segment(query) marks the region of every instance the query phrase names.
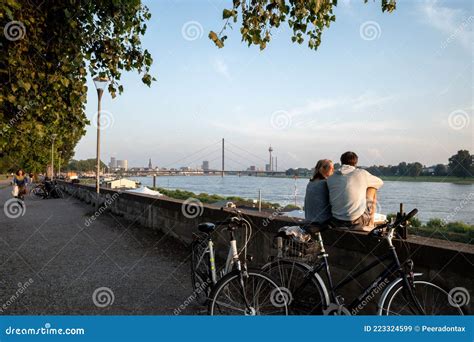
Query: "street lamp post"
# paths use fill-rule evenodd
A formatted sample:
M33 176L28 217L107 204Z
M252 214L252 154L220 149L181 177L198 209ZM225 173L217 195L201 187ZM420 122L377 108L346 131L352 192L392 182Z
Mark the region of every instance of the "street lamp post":
M59 151L58 154L58 178L61 179L61 161L62 151Z
M54 178L54 140L56 139L57 135L58 134L52 134L51 137L52 137L51 154L51 179L53 182Z
M101 103L101 99L104 92L105 87L108 83L108 79L104 77L97 77L93 79L98 95L98 102L97 125L97 133L96 156L96 193L99 194L100 192L100 123Z

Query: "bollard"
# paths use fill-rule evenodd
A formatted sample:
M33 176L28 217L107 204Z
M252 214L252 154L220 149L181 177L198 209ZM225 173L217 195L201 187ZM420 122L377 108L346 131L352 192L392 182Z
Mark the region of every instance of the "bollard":
M261 189L259 189L258 194L258 211L261 212Z

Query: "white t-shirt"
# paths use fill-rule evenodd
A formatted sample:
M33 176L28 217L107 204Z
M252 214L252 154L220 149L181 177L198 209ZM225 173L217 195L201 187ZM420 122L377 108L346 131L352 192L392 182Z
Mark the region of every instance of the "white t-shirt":
M366 198L366 192L369 187L378 189L383 185L383 181L379 178L370 174L368 171L348 165L341 165L343 166L327 179L327 183L329 191L329 197L332 210L332 215L339 220L348 221L352 221L358 218L363 214L367 207Z

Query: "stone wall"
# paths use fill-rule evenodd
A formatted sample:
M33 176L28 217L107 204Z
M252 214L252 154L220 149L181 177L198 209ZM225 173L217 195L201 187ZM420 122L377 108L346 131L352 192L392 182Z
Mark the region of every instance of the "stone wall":
M210 205L204 205L195 218L188 218L182 214L183 201L167 198L158 198L151 196L135 194L108 189L101 189L100 200L115 215L129 221L135 221L147 229L156 229L173 236L187 244L191 242L197 225L202 222L224 221L229 215L229 211ZM415 236L410 236L403 246L401 241L394 241L402 261L408 255L414 260L416 272L423 272L424 276L449 290L455 287L465 287L474 297L474 266L474 246L465 244ZM386 244L363 233L340 230L330 230L322 234L329 257L331 268L335 281L341 280L350 271L367 265L387 251ZM253 256L252 266L262 266L272 254L272 242L275 234L281 226L298 224L297 220L283 217L271 216L253 211L244 211L254 224L253 236L248 247L248 254ZM69 194L94 206L96 195L94 187L80 184L61 183L62 188ZM380 271L379 267L366 274L361 278L345 287L341 292L348 302L352 299L354 293L359 294L364 286L368 284ZM217 249L227 252L225 243L227 236L223 234L217 234ZM369 314L374 312L375 305L371 304L362 313ZM471 313L472 300L468 306Z

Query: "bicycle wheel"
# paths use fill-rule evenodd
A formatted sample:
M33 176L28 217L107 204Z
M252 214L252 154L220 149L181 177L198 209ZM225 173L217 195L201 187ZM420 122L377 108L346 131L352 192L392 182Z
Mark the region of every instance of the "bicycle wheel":
M196 295L197 299L202 302L207 298L210 292L211 284L212 282L209 275L209 263L208 265L209 257L209 248L206 240L201 238L197 238L192 242L191 247L191 278L193 290Z
M464 315L462 308L458 305L456 305L454 301L446 291L437 285L424 280L415 280L414 283L413 293L418 300L426 315ZM421 315L409 293L405 288L401 281L393 290L391 290L382 304L382 315Z
M32 199L36 200L39 199L43 199L47 197L47 194L45 190L42 186L36 186L35 188L31 189L30 194Z
M277 260L264 266L263 270L275 279L283 288L287 289L291 296L288 307L288 311L290 315L322 315L324 308L328 305L324 283L312 272L309 265L295 261L287 260Z
M57 187L55 187L52 191L51 193L53 198L64 198L64 196L62 190Z
M268 275L259 270L248 270L246 273L236 270L225 276L217 282L211 293L208 306L208 313L211 315L247 315L251 316L260 315L288 315L287 302L288 302L287 295Z

